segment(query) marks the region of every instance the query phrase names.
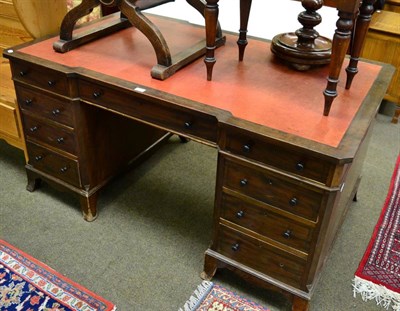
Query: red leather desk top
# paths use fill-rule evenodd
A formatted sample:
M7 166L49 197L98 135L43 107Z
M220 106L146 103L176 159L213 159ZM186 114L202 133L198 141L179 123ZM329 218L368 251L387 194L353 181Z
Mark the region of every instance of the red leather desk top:
M338 87L338 97L334 100L329 117L322 116L324 99L322 93L326 86L327 66L304 72L297 72L280 63L271 53L268 41L249 39L243 63L238 62L236 35L227 35L227 43L216 51L217 62L214 68L212 81L206 81L206 70L202 58L184 68L166 80L161 81L151 78L150 70L156 63L155 53L149 41L137 30L131 27L62 54L53 51L52 43L59 38L52 38L23 48L18 51L71 67L81 67L161 91L229 111L233 116L334 147L338 146L356 113L378 75L382 66L359 62L359 71L350 90L344 90L345 76L344 68L348 65L345 59ZM160 29L169 45L172 55L204 39L205 33L203 28L184 23L179 23L170 19L151 17Z

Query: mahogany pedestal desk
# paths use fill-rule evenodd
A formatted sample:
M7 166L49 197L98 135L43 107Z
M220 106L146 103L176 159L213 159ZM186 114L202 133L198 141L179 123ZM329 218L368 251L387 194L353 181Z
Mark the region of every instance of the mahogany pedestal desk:
M204 278L212 278L218 268L229 268L254 283L282 292L293 301L293 310L306 310L323 266L350 201L355 197L360 178L361 169L375 115L394 71L389 66L359 62L362 72L351 91L346 91L344 84L339 84L343 94L336 101L336 108L329 117L322 117L320 95L328 68L320 68L303 73L295 72L275 61L269 50L269 42L251 39L252 49L247 50L246 63L237 63L232 56L237 53L235 36L227 34L227 44L219 49L220 56L219 71L224 73L224 80L207 81L202 77L203 62L200 58L164 81L152 79L148 69L154 64L152 46L139 31L131 27L63 54L53 52L54 37L6 50L4 55L10 60L29 156L27 165L28 189L32 191L42 180L79 196L85 219L90 221L96 217L96 199L99 192L112 177L148 154L171 133L217 148L218 156L212 242L205 254ZM156 22L174 49L190 46L204 37L204 28L150 15Z

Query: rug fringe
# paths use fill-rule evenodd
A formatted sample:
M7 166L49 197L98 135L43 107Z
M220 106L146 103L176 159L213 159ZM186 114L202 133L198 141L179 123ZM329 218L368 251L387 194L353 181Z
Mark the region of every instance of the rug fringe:
M375 300L377 304L382 306L388 310L390 306L396 311L400 311L400 294L394 292L381 285L376 284L372 282L365 280L356 276L353 280L353 294L355 298L357 294L361 294L363 301L371 300Z
M213 286L213 283L208 281L203 281L197 288L192 295L187 301L183 307L178 310L179 311L194 311L197 309L203 298L205 296L210 292Z

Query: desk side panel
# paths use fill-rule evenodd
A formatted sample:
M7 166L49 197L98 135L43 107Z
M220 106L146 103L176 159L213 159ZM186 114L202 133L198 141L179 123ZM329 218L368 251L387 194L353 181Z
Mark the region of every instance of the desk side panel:
M322 220L322 226L316 248L307 283L308 283L311 289L320 277L320 274L333 246L335 240L347 213L348 209L356 196L359 184L361 180L361 173L365 157L367 152L370 139L372 132L373 125L372 123L360 145L357 153L351 164L346 164L343 170L344 172L343 188L336 195L332 204L328 204L324 217Z

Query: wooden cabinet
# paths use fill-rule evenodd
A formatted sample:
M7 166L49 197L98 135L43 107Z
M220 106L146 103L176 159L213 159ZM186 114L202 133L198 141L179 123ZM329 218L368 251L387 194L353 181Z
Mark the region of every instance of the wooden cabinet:
M0 139L3 139L12 145L21 149L25 149L25 145L21 128L21 124L15 100L15 93L13 84L11 78L11 73L8 60L0 56L1 65L0 66ZM32 38L24 28L19 19L13 4L12 0L0 0L0 51L2 55L4 49L16 45L32 40Z
M395 13L400 13L400 0L386 0L384 6L384 10L388 11L397 12Z
M98 192L113 177L124 169L150 153L163 139L169 136L167 132L137 122L92 106L84 104L77 98L78 82L76 75L63 68L59 70L47 68L34 63L22 61L12 63L12 70L22 122L28 156L28 162L26 166L28 179L28 190L33 192L42 180L46 181L73 193L79 197L82 211L85 219L90 222L95 219L97 215L96 205ZM81 127L82 123L89 127Z
M210 248L206 251L204 277L212 276L218 268L227 267L251 279L267 281L263 285L272 284L306 299L312 292L338 229L351 199L356 198L356 193L360 178L360 169L368 144L370 133L368 129L364 138L358 142L358 150L351 165L327 158L320 154L313 154L294 146L281 146L278 142L259 135L251 135L242 125L236 126L224 124L221 131L215 210L214 214L213 241ZM299 306L294 298L294 310L307 310Z
M400 13L385 11L376 11L373 15L364 45L362 53L362 57L369 59L392 64L396 69L396 70L386 94L385 99L391 102L396 103L397 107L392 122L397 124L400 113L400 33Z

